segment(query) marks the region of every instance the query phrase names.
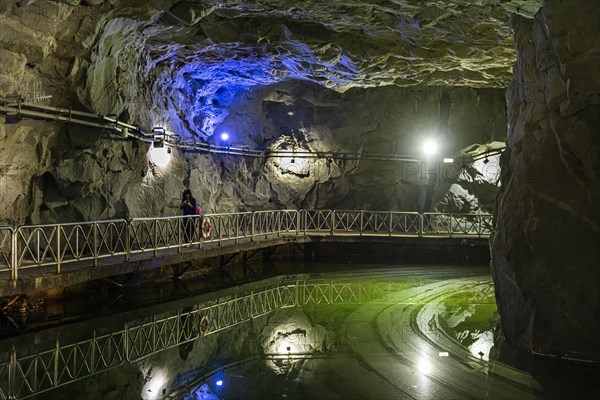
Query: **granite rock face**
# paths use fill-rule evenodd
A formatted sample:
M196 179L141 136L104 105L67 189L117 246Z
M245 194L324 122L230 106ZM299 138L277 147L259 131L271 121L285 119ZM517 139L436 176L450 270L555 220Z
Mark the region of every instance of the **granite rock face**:
M590 0L546 1L540 13L538 0L360 1L231 0L227 1L127 0L0 1L0 96L19 94L29 99L53 95L47 104L109 114L148 128L158 125L197 140L216 142L220 131L230 131L236 144L258 149L272 148L405 153L414 155L421 139L432 133L445 140L444 152L450 156L473 144L504 139L506 115L502 90L507 87L509 135L502 161L501 188L497 210L497 231L492 240L493 272L504 331L510 340L538 354L600 360L599 182L600 72L599 2ZM26 119L15 125L0 123L0 224L56 222L178 213L178 198L184 186L192 187L206 212L289 207L464 211L489 210L495 204L495 161L443 170L434 165L403 166L375 161L277 159L263 160L174 152L170 166L161 169L148 160L148 145L107 139L101 132ZM514 35L508 20L512 12Z
M23 120L20 124L0 126L0 163L3 167L0 219L9 222L43 223L179 214L179 197L183 187L190 187L206 212L287 208L338 208L382 210L492 211L496 186L478 179L479 173L473 166L463 171L459 160L453 165L438 163L290 158L260 159L173 151L171 162L164 168L156 167L148 158L148 145L125 141L115 141L91 129ZM439 135L444 154L457 154L463 146L503 136L505 114L502 90L493 89L441 88L378 88L363 90L353 89L341 94L314 84L303 82L286 82L271 87L257 88L238 101L220 128L228 131L240 146L295 150L413 154L420 154L421 140L430 135ZM440 102L442 96L449 96L452 106L444 123L440 124ZM448 194L458 187L462 197L448 202ZM467 201L468 206L456 207L457 202ZM433 194L427 200L427 188L433 188Z
M501 184L496 219L496 233L491 241L492 267L503 330L509 340L537 354L600 361L600 212L600 135L600 69L597 64L600 58L600 2L574 0L569 2L547 1L533 21L514 18L515 33L519 57L514 69L514 78L507 93L509 130L508 147L502 158Z
M191 138L215 142L219 132L229 129L236 145L259 149L272 148L379 152L415 155L423 138L434 134L445 140L444 154L453 154L463 147L505 137L505 108L502 89L508 82L515 53L508 21L508 11L530 16L537 8L537 1L428 2L411 1L381 5L362 2L286 2L265 0L260 2L110 1L37 1L7 1L0 3L0 95L20 94L28 100L51 94L47 105L85 109L146 127L161 126ZM89 220L104 218L178 214L178 199L184 186L191 186L207 212L290 207L322 207L412 210L453 210L467 197L470 209L491 209L494 196L476 196L473 188L447 201L444 196L454 183L468 183L458 165L449 172L434 165L400 165L396 163L328 160L250 159L175 152L169 167L159 168L147 159L148 146L110 140L98 132L47 122L24 120L15 125L0 124L0 222L4 224Z
M356 87L434 85L505 88L509 81L515 56L507 9L510 3L457 1L424 3L419 1L374 3L361 1L337 2L324 1L309 2L264 0L255 2L165 2L161 5L139 7L133 10L120 3L98 27L98 34L90 55L91 63L85 87L77 91L80 101L105 115L126 113L137 121L147 121L152 126L161 125L187 136L208 139L225 119L237 95L244 95L251 87L275 84L285 79L307 80L341 92Z

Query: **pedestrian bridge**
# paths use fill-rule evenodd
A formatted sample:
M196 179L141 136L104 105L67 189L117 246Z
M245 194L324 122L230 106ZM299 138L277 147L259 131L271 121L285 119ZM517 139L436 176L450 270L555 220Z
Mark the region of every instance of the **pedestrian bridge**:
M124 219L11 227L0 227L0 280L16 281L21 275L33 272L59 274L64 266L76 266L82 268L97 266L100 261L118 263L155 257L164 252L198 251L208 247L231 247L231 253L235 252L235 246L245 242L265 241L271 238L312 236L353 237L478 238L488 238L492 230L492 214L429 213L351 210L270 210L265 211L207 214L203 216L184 217L180 216ZM186 236L186 226L191 220L194 224L194 234L190 242ZM202 219L206 219L204 236L199 228Z

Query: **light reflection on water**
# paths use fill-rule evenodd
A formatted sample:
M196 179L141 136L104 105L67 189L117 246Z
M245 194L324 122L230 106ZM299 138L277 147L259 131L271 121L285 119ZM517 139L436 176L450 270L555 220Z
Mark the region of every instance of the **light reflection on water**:
M456 293L444 299L441 313L442 325L448 333L469 350L474 357L484 361L488 361L495 342L494 331L498 322L498 314L493 291L493 287L491 283L478 285L471 289Z
M487 268L428 266L411 268L356 270L350 272L318 273L290 276L276 284L288 288L284 291L271 291L275 284L258 283L241 291L214 293L209 304L231 304L230 315L221 307L211 322L211 327L224 326L221 330L145 356L127 367L120 368L63 387L53 392L55 399L69 399L74 394L88 393L88 384L111 387L111 377L122 376L143 399L182 398L190 400L287 398L292 399L332 398L404 398L493 397L494 391L505 389L512 376L501 376L501 380L487 376L489 365L499 366L500 353L494 335L498 319L492 284ZM178 336L172 333L190 327L191 319L182 314L202 309L200 303L188 302L185 307L176 301L171 311L160 315L172 325L162 325L146 337L149 343L172 343ZM545 391L528 372L512 368L511 373L519 376L521 386L507 386L514 398L525 393L529 397L551 397L555 390L573 390L566 381ZM274 302L281 305L250 319L234 320L248 310L258 310ZM125 325L130 329L138 329L137 315L133 314ZM583 373L584 390L596 390ZM147 316L139 322L144 324L158 319ZM465 372L464 365L481 366ZM137 367L140 378L130 372ZM147 344L138 342L143 349Z

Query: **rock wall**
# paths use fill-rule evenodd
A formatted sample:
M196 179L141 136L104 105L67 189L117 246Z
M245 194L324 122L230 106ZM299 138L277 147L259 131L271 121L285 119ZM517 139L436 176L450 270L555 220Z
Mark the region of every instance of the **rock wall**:
M492 210L496 185L463 178L484 176L475 169L462 170L459 161L451 166L434 161L426 164L382 161L287 158L256 159L223 155L213 155L173 151L170 164L161 169L148 159L148 144L114 139L97 130L40 121L24 120L16 124L0 124L0 185L0 220L4 223L45 223L179 214L179 195L184 187L190 187L206 212L287 208L336 208L420 211L437 209L449 211ZM296 150L409 154L421 156L421 140L430 135L437 135L446 145L442 154L455 154L466 145L502 137L505 115L502 90L492 89L438 88L400 88L354 89L341 94L311 83L292 81L247 91L234 104L227 119L217 130L229 131L234 146ZM441 124L440 107L442 96L448 96L451 105L445 120ZM426 206L426 191L433 187L433 195Z
M513 81L507 93L509 130L508 147L502 157L501 186L497 211L496 233L491 241L493 274L503 330L509 340L535 353L563 358L600 360L600 213L600 69L597 64L600 59L600 3L586 0L558 1L548 0L533 21L517 18L513 21L518 52Z
M218 142L218 133L226 129L232 134L232 144L260 149L273 148L419 155L421 142L428 135L438 135L444 143L443 155L454 154L462 147L495 139L504 140L506 111L502 87L508 80L508 66L515 59L505 12L527 2L521 12L527 14L535 2L514 1L475 6L461 0L423 6L417 1L382 9L356 0L350 7L327 1L304 15L286 2L207 2L204 6L172 0L156 1L11 1L0 2L0 97L17 93L28 99L52 95L45 104L95 112L149 128L157 125L200 140ZM473 211L493 208L495 184L481 181L482 171L457 165L443 167L438 164L403 165L391 162L287 158L264 160L174 152L170 166L161 169L147 159L148 145L112 140L100 131L27 119L15 124L0 123L0 224L44 223L177 214L181 189L190 186L207 212L250 210L285 207ZM459 28L464 25L480 31L480 38L470 44L471 36ZM442 86L446 84L475 85L479 88ZM430 50L444 43L449 52Z

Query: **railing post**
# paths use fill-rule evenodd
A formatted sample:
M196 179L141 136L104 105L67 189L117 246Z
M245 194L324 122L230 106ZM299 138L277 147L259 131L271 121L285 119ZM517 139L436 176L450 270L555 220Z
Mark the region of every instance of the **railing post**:
M130 259L131 251L131 237L130 239L131 232L131 228L130 230L131 225L131 221L129 221L131 220L125 221L125 260L127 263Z
M255 222L256 212L252 212L251 217L251 241L254 241L255 239Z
M79 237L80 229L83 235L83 228L81 228L81 230L79 225L75 227L75 233L76 231L75 238L75 255L76 259L80 259L79 242Z
M335 219L335 215L336 211L334 210L332 210L330 211L331 215L331 220L330 225L331 223L330 230L330 235L333 236L334 236Z
M60 241L61 235L61 226L60 224L56 226L57 240L57 256L56 254L57 262L57 273L60 274L61 264L61 239Z
M18 278L18 239L17 241L18 235L18 228L16 231L11 228L11 266L11 280L16 281Z
M92 227L93 237L93 265L95 268L98 264L98 255L97 236L97 223L93 223L93 229Z
M177 229L178 253L181 253L183 244L182 239L182 232L183 230L182 219L181 217L177 217L176 221ZM200 233L202 236L202 228L200 228Z
M364 225L364 211L362 210L360 210L360 221L359 230L360 236L363 236Z
M303 221L304 232L304 236L308 235L307 234L308 226L308 211L306 210L302 210L304 211L301 211L303 217L304 223Z
M300 235L300 231L301 215L299 210L296 210L296 236L298 236Z
M218 245L219 247L222 246L223 237L222 226L222 221L223 219L221 214L218 219L219 234L218 235Z
M58 385L58 381L59 371L58 372L60 357L60 345L59 340L57 337L55 340L54 358L53 373L53 378L52 386L55 387Z
M424 231L424 214L419 213L419 230L418 235L419 237L423 237Z
M123 340L124 352L124 358L127 362L131 362L130 355L130 351L129 346L130 348L129 329L129 325L127 322L123 331L124 336Z
M92 346L90 358L90 371L91 373L95 373L97 372L96 367L96 349L98 345L97 340L97 332L94 328L92 342ZM99 355L102 356L102 354Z
M392 236L393 228L393 212L390 211L389 216L390 216L389 223L389 234L390 238Z
M235 224L235 228L234 237L235 235L234 243L236 244L238 243L239 231L239 214L235 214L234 217Z
M157 248L158 238L158 231L157 224L158 226L158 222L155 218L155 220L153 220L153 228L154 226L153 233L153 256L156 257L158 252Z
M18 395L16 391L16 381L17 361L16 350L13 344L12 350L11 348L10 353L9 359L10 357L8 376L8 387L7 392L8 399L16 399Z

